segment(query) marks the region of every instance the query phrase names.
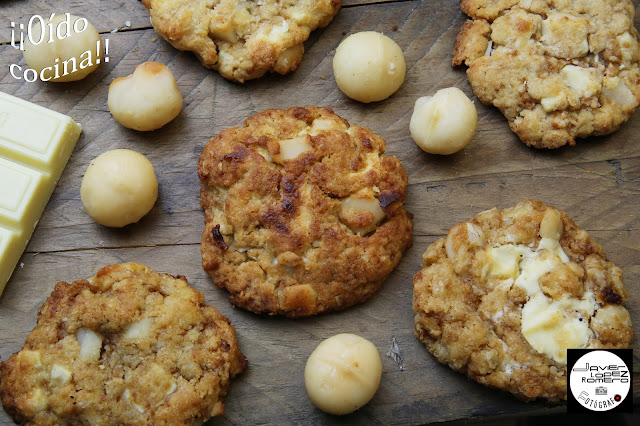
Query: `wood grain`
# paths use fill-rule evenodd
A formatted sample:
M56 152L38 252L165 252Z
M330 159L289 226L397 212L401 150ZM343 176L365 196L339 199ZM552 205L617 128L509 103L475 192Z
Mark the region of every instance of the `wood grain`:
M72 116L85 129L26 251L0 300L0 359L4 360L19 348L35 323L36 313L56 283L89 276L108 263L139 261L159 271L185 275L237 328L241 348L249 358L249 370L233 384L225 414L215 424L344 424L413 424L508 415L516 416L565 411L564 406L550 406L540 403L525 404L500 391L485 388L437 363L413 335L412 276L419 270L422 252L455 224L491 207L508 207L526 198L538 198L563 210L602 244L610 259L622 268L630 295L627 305L634 319L640 318L640 143L640 115L636 115L615 134L579 141L577 147L548 151L531 150L518 141L499 112L476 101L480 126L472 143L460 153L447 157L425 155L412 141L407 128L415 99L444 87L457 86L475 100L463 70L450 68L451 52L455 37L465 19L456 0L394 1L344 1L344 7L328 28L314 32L305 45L305 57L298 71L285 77L271 75L242 85L231 83L201 66L193 54L177 51L158 37L149 26L147 10L136 0L38 2L9 0L0 4L0 90ZM284 108L294 105L327 105L352 123L370 128L387 140L387 153L399 157L410 178L406 208L414 214L414 245L377 294L368 302L343 312L295 321L254 315L229 306L226 292L213 287L200 265L199 244L204 220L199 201L196 161L205 142L224 128L240 125L247 116L267 108ZM63 84L23 83L8 75L8 64L23 63L21 53L8 45L8 24L53 11L69 12L88 17L110 42L109 62L81 82ZM321 340L339 332L353 332L372 340L383 357L383 381L373 401L355 414L338 418L326 415L313 407L304 391L303 372L307 357ZM89 162L105 150L130 147L146 155L155 165L160 185L159 202L141 222L119 231L96 225L82 210L78 187ZM381 31L395 39L405 54L408 70L405 84L389 100L371 105L360 104L343 97L332 77L332 55L345 35L366 30ZM184 110L174 122L152 133L138 133L121 127L111 118L106 103L108 87L112 79L129 74L134 66L150 59L168 64L185 99ZM397 337L404 361L404 372L386 355L392 336ZM636 377L640 374L640 344L634 339ZM110 33L128 21L132 24L129 30ZM633 401L640 403L640 387L636 386ZM10 424L8 416L0 411L0 422Z

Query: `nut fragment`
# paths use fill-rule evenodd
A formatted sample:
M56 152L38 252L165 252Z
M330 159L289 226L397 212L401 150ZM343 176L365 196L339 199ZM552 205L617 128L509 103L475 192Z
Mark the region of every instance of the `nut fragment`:
M550 238L555 240L559 240L562 234L563 230L563 225L561 221L559 212L553 208L548 208L545 212L540 224L540 236L543 238Z
M378 199L372 196L368 197L355 195L347 198L341 201L341 206L340 219L356 233L360 235L364 235L374 230L379 223L384 219L385 214L381 207Z

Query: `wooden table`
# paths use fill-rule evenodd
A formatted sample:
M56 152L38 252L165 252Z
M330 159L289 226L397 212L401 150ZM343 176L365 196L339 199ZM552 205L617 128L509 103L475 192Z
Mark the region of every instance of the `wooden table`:
M139 261L159 271L186 275L191 285L204 293L207 301L231 319L249 363L249 370L235 381L225 402L227 412L215 424L327 424L413 424L501 415L526 415L564 411L565 407L523 403L503 392L485 388L439 364L413 335L412 276L419 270L422 252L452 226L490 207L509 207L526 198L538 198L565 211L602 244L610 259L622 268L630 296L626 305L635 321L636 334L640 334L640 117L638 113L615 134L579 141L578 146L543 152L525 147L512 133L500 112L477 101L479 129L472 143L460 153L444 158L423 153L412 141L407 128L415 99L453 85L475 99L463 70L450 68L454 39L465 19L456 0L394 1L345 0L343 9L326 29L314 32L305 44L305 57L297 72L284 77L271 75L242 85L231 83L201 66L193 54L180 52L168 45L151 29L147 11L138 0L60 0L53 2L6 0L0 4L0 90L71 116L83 125L83 133L29 245L0 300L0 359L4 360L20 348L35 323L37 311L56 283L91 276L98 268L114 262ZM215 288L201 268L199 245L203 224L195 162L207 140L224 128L240 125L247 116L270 107L284 108L295 105L325 105L353 123L370 128L387 140L387 153L399 157L410 178L406 207L414 216L414 244L374 298L347 311L299 320L263 317L230 307L225 291ZM19 82L9 74L9 64L24 64L21 53L10 46L9 22L26 23L31 15L69 12L88 18L110 42L109 61L81 82L52 84ZM319 412L308 399L302 379L306 358L321 340L338 332L352 332L370 339L381 352L384 371L381 386L371 403L354 414L338 418ZM130 148L145 154L155 165L159 181L159 200L149 215L137 224L118 230L98 226L83 212L79 191L82 176L89 162L100 153L115 148ZM407 64L406 82L395 95L383 102L366 105L347 99L338 89L332 75L332 56L345 35L364 30L380 31L393 38L404 51ZM114 78L130 74L134 66L148 60L163 62L173 71L185 101L181 115L169 125L150 133L138 133L116 124L106 105L108 86ZM387 354L392 337L397 338L406 370L402 371ZM640 339L634 339L636 377L640 376ZM636 379L634 402L640 402L640 388ZM0 421L10 423L9 416L0 411Z

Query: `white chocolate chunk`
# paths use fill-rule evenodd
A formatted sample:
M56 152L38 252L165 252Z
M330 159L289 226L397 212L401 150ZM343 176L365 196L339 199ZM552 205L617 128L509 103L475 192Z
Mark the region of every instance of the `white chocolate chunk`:
M539 280L543 275L552 270L556 266L562 263L563 255L566 256L559 245L555 246L550 242L543 243L544 238L539 245L553 250L540 251L540 246L538 251L534 251L525 246L521 246L523 251L523 257L520 266L520 273L515 282L516 285L524 289L529 297L531 297L541 292L539 285ZM563 252L561 254L556 251L558 249Z
M291 160L296 158L300 155L313 149L308 136L304 135L291 139L280 140L279 145L279 153L272 156L273 160L282 165L286 160Z
M567 104L567 100L565 92L561 92L555 96L542 98L541 100L541 104L543 108L546 112L550 112L564 108Z
M498 247L490 248L488 252L489 265L489 276L500 279L507 279L511 278L515 280L518 275L520 261L524 252L523 247L510 244L508 245L503 245Z
M70 370L63 366L58 364L54 364L51 369L50 376L51 380L55 385L60 386L68 383L72 376L72 374Z
M46 410L48 406L48 399L42 389L36 388L31 394L28 400L28 404L31 409L35 412L42 411Z
M599 91L601 86L595 78L592 72L587 69L572 65L567 65L562 69L562 73L569 87L580 97L591 97Z
M566 364L567 348L582 348L586 346L593 333L589 328L588 318L593 315L596 305L593 293L587 292L582 300L568 297L564 297L558 301L549 299L541 293L537 294L526 303L522 310L522 332L525 338L535 350L548 356L560 364Z
M628 31L616 37L622 54L622 60L625 62L632 62L634 59L634 54L637 48L638 42L634 38Z
M146 318L130 324L127 328L125 332L123 337L126 339L143 339L150 336L154 321L154 318Z
M566 349L571 348L581 348L586 346L593 335L589 327L589 321L598 307L593 292L585 292L581 300L566 294L557 299L551 299L547 297L540 286L540 278L557 267L570 261L559 242L563 229L559 211L549 207L545 213L540 228L541 241L536 249L523 245L505 245L487 249L487 258L489 265L489 276L510 282L515 277L514 284L525 290L529 298L522 309L521 331L524 337L534 350L551 358L557 363L566 364ZM501 319L499 314L493 321Z
M622 79L618 79L617 85L612 88L605 87L603 90L605 97L619 104L624 107L627 106L635 107L638 103L634 95Z
M86 361L96 361L99 359L104 337L87 328L80 328L76 334L76 338L80 345L80 358Z
M313 136L317 135L320 131L327 130L335 129L337 125L343 124L341 123L337 123L331 119L318 118L313 121L309 134Z
M42 369L41 356L40 351L25 350L19 351L18 358L20 362L28 364L32 367L38 369Z

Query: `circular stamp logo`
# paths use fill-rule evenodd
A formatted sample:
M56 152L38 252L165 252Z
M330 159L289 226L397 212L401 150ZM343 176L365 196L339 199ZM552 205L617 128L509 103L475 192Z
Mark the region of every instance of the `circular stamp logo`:
M594 411L608 411L618 406L628 396L631 386L630 369L622 359L614 353L604 350L595 350L585 354L578 359L571 370L569 380L569 387L576 401L585 408Z

